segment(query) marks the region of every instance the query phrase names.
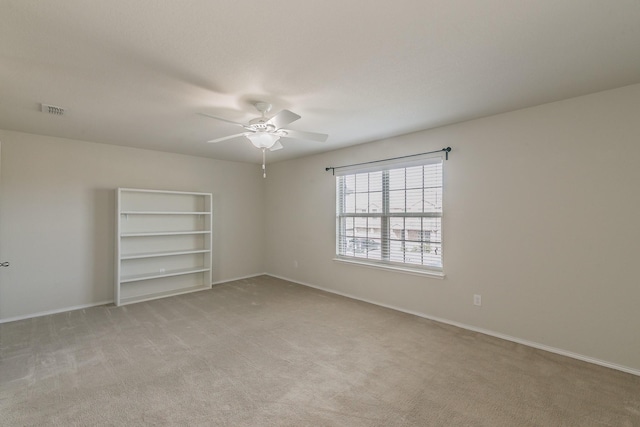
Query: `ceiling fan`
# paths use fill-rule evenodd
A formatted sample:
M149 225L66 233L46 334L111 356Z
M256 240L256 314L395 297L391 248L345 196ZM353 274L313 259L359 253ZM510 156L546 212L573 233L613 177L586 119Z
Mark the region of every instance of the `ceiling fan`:
M323 142L327 140L328 135L319 133L299 131L283 128L302 117L286 109L267 119L266 115L272 108L271 104L264 102L256 102L254 105L261 114L261 117L253 119L245 124L208 114L204 113L199 113L200 115L218 120L245 128L244 132L208 141L210 143L216 143L244 136L257 148L261 149L263 153L263 177L266 177L265 164L265 154L266 150L275 151L283 148L279 138L291 138Z
M249 123L241 123L204 113L199 113L200 115L235 125L244 128L244 132L235 134L212 140L206 142L216 143L239 137L244 135L257 148L273 151L279 150L283 148L279 138L288 138L303 139L322 142L326 141L329 136L323 133L307 132L283 128L285 126L298 120L300 116L288 110L283 110L271 118L267 118L266 115L271 109L271 104L264 102L256 102L255 106L262 116L249 121Z
M282 110L271 118L267 118L266 115L272 108L271 104L264 102L255 102L255 107L261 113L261 117L253 119L245 124L208 114L204 113L199 113L200 115L229 123L244 128L245 132L240 133L208 141L210 143L216 143L242 136L246 137L258 148L263 148L274 151L284 148L279 141L280 138L291 138L323 142L327 140L328 135L319 133L299 131L283 128L287 125L301 118L302 117L288 110Z

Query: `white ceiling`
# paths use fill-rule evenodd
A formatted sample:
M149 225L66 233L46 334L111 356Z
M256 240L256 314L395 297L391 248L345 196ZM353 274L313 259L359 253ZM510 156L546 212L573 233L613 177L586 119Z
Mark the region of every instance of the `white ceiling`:
M205 141L238 132L239 128L195 114L204 112L244 122L258 115L251 102L259 100L273 103L273 113L286 108L303 116L289 128L330 134L327 143L283 139L284 149L267 155L272 162L301 156L640 82L640 0L547 0L525 1L493 0L396 0L392 2L356 0L244 0L224 1L202 0L0 0L0 128L90 141L247 162L261 162L261 153L244 138L209 145ZM39 102L63 106L68 112L60 117L39 113Z

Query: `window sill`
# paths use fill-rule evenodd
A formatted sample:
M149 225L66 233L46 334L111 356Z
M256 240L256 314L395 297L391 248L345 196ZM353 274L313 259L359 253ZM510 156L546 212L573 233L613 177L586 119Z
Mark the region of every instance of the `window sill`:
M337 257L332 260L339 262L349 264L353 264L365 267L380 269L390 271L394 271L419 276L423 276L439 279L444 279L445 275L444 272L438 271L391 265L381 264L363 261L344 258Z

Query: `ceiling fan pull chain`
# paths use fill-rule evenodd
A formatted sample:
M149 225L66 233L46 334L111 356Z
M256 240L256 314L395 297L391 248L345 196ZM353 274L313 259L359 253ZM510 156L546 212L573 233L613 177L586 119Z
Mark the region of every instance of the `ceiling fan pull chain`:
M263 178L266 178L266 166L265 162L266 158L266 148L262 148L262 164L263 174Z

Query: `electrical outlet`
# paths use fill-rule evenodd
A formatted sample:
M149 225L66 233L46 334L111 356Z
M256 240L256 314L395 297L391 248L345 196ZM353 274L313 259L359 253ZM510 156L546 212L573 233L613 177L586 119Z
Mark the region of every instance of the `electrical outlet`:
M164 268L160 268L160 273L165 273L165 269Z
M477 306L481 306L482 304L481 299L481 295L475 294L473 298L473 304Z

